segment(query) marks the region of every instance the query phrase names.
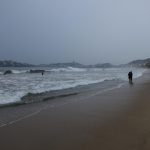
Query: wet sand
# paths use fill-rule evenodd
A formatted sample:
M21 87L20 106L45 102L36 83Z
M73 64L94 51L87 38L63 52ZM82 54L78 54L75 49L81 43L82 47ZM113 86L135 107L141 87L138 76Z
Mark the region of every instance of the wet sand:
M46 109L35 115L30 117L6 126L0 128L0 150L7 150L11 149L18 150L150 150L150 80L149 73L141 79L134 81L134 85L129 85L127 84L121 88L108 91L101 93L94 94L88 93L84 93L80 95L74 95L66 98L64 97L61 101L66 101L71 99L71 102L61 106L53 108L49 107Z

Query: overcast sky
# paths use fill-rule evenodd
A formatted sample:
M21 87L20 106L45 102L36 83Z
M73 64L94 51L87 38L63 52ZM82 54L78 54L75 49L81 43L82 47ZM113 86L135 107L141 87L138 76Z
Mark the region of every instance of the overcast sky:
M109 62L115 64L120 64L125 63L134 59L141 59L150 57L150 0L0 0L0 60L8 59L35 64L60 62L77 61L84 64L89 64Z

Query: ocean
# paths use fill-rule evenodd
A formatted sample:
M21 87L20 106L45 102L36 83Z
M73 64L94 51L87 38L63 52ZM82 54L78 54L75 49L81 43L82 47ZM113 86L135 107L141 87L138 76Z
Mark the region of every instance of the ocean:
M122 85L128 81L128 72L132 70L133 74L133 78L137 78L141 76L146 70L147 69L139 68L109 68L105 69L97 68L75 68L71 67L61 68L49 68L45 67L35 68L31 68L25 67L27 68L0 68L0 105L12 104L21 101L23 96L27 95L29 93L35 93L33 94L49 91L57 91L65 89L73 88L84 85L88 85L98 83L104 83L101 85L105 85L105 82L111 81L112 82L119 81L117 85L115 83L114 88ZM43 77L41 73L30 73L30 69L35 70L41 69L46 71L45 72ZM13 74L10 74L4 75L5 70L11 70ZM105 89L109 88L109 86L105 86Z

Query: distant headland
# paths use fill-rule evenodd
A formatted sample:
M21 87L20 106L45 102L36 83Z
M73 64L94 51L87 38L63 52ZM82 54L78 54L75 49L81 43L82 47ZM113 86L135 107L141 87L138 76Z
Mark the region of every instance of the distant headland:
M80 63L76 62L59 63L45 64L36 65L25 63L18 62L10 60L1 60L0 63L0 67L44 67L59 68L68 67L85 68L105 68L122 67L143 67L150 68L150 58L146 58L148 59L139 60L135 60L130 62L126 64L116 65L114 65L110 63L100 63L93 65L84 65Z

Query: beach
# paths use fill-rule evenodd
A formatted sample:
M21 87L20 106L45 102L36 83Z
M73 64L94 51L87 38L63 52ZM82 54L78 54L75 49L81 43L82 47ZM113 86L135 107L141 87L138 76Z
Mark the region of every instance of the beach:
M57 98L51 102L46 101L47 104L43 106L41 110L26 116L26 117L13 121L6 125L1 126L0 131L0 150L7 150L11 149L18 150L62 150L133 150L150 150L150 100L149 102L150 94L149 90L150 88L150 74L148 71L145 75L135 80L133 86L127 83L119 88L112 89L102 92L100 92L98 87L92 89L87 91L65 97ZM9 108L0 111L3 112L3 117L12 112L12 109L25 109L25 107L30 107L31 109L39 108L40 103L34 104L16 106L19 108ZM53 107L52 103L57 103L57 107Z

